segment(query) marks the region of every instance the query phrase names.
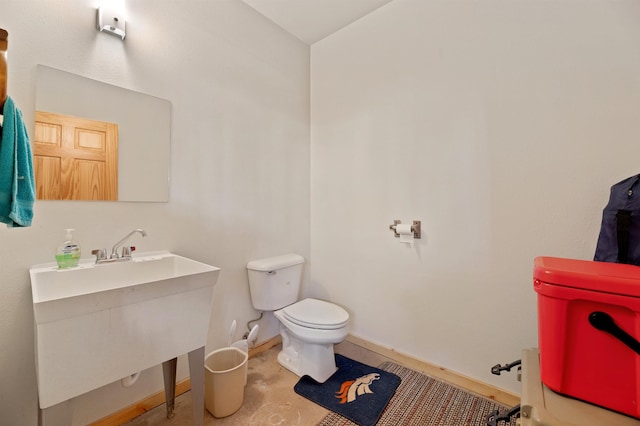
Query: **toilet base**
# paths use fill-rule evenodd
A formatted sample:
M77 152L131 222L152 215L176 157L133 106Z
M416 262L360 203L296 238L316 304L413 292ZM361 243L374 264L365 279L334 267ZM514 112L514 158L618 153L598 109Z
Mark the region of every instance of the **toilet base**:
M326 381L337 369L335 362L334 349L334 343L314 343L304 342L292 335L281 324L281 333L283 348L277 357L279 363L290 371L299 376L308 375L317 382L322 383Z

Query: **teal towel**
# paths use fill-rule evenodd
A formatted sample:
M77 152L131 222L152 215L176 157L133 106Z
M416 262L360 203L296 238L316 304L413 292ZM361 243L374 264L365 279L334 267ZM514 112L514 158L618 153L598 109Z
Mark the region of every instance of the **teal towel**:
M32 154L28 134L22 118L22 113L15 105L11 97L7 97L3 107L4 120L2 125L0 141L0 222L6 223L8 227L30 226L33 218L33 205L35 201L35 190Z

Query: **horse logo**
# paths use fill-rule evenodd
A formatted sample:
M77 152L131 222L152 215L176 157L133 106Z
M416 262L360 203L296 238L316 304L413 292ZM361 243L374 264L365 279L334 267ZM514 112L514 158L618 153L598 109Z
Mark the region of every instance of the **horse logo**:
M344 404L348 402L353 402L357 396L360 396L366 393L373 393L370 388L371 383L380 378L380 374L376 373L371 373L354 380L346 381L342 383L340 390L336 393L335 397L340 399L340 404Z

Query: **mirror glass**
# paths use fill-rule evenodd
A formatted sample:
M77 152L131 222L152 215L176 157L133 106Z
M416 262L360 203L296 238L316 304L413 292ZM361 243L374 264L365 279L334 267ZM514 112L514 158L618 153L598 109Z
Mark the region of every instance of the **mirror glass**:
M36 86L36 110L118 124L118 201L167 202L169 197L169 180L171 105L169 101L38 64Z

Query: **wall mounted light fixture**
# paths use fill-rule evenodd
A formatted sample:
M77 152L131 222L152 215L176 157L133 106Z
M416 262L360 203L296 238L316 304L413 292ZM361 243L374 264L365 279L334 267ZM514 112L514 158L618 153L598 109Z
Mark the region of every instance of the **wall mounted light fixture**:
M100 31L106 32L117 36L124 40L126 34L125 29L126 22L125 19L124 12L113 7L107 6L100 6L97 10L97 29Z

